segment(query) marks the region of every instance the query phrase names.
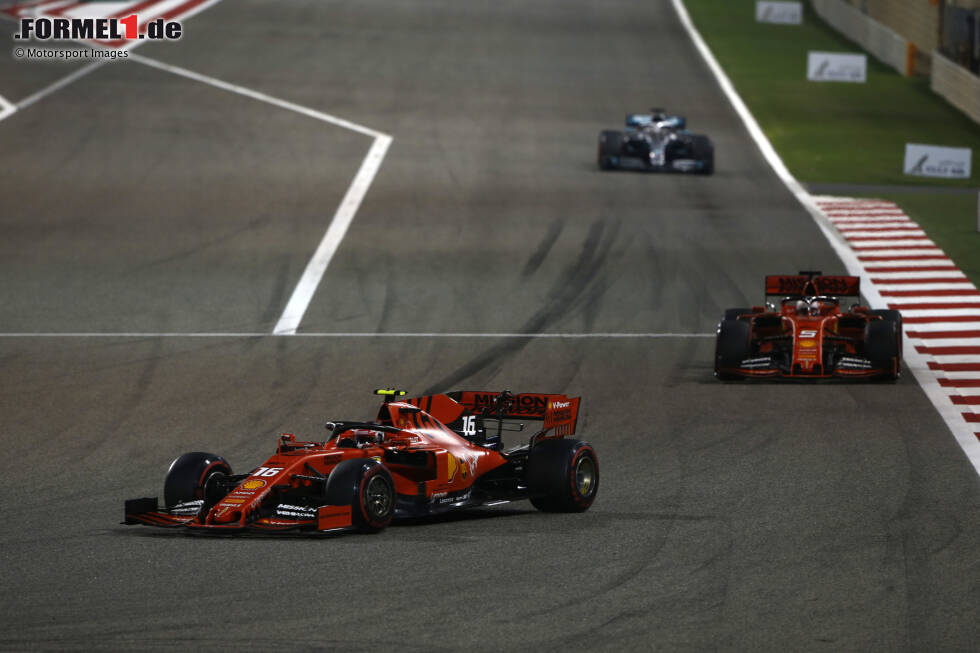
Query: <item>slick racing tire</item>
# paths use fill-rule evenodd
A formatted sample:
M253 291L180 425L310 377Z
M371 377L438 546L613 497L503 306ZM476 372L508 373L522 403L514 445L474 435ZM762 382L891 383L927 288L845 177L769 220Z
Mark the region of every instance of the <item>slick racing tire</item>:
M720 370L738 368L744 360L750 356L751 340L751 326L748 321L735 319L724 319L719 325L716 338L715 363L715 376L722 380L735 380L743 378Z
M903 326L901 313L897 310L883 309L870 310L871 315L881 317L883 321L888 321L894 323L896 327L899 354L902 355L903 345Z
M884 320L868 322L865 332L864 354L874 369L886 371L881 378L892 381L897 379L900 372L901 360L898 330L895 322Z
M566 439L546 440L533 447L528 455L527 468L527 479L531 502L537 509L548 512L583 512L591 506L596 496L599 484L599 466L595 450L586 442Z
M202 452L189 452L181 455L172 462L166 476L164 488L164 499L166 507L171 507L183 502L206 499L214 504L214 497L207 497L209 481L214 481L217 475L231 475L232 471L229 463L222 457L214 454Z
M610 170L618 167L618 160L622 152L622 132L611 130L601 131L598 144L598 167L602 170Z
M700 171L700 174L709 175L713 174L714 166L714 147L709 138L704 135L691 135L691 141L694 158L703 162L703 166Z
M382 530L389 525L395 515L396 495L393 479L388 469L380 462L373 459L353 459L341 462L332 470L325 484L325 500L328 505L350 505L352 509L352 518L354 526L360 531L374 533Z

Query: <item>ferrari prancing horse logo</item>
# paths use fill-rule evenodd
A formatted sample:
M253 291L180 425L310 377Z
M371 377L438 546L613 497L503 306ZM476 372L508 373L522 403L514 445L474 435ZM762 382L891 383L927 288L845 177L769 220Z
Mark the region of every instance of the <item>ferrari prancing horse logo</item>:
M469 474L469 466L467 462L454 456L453 454L447 452L447 460L448 464L447 477L449 481L455 480L457 470L460 470L461 480L466 480Z

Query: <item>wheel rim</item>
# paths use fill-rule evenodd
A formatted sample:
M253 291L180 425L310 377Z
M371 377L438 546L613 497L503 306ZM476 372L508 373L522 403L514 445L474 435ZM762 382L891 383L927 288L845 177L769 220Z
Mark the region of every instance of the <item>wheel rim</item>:
M588 497L594 491L596 479L596 465L591 456L583 455L577 461L574 474L575 489L579 496Z
M392 493L390 485L383 476L377 475L370 479L365 491L365 507L368 513L374 518L383 518L387 516L392 506Z

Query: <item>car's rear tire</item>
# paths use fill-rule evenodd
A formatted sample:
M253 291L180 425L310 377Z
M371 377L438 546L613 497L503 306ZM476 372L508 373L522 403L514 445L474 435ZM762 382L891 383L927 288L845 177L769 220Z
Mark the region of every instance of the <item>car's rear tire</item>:
M325 484L325 502L330 505L350 505L352 509L352 519L354 527L364 532L377 532L388 526L393 519L397 497L393 480L389 470L380 462L373 459L354 459L341 462L332 470Z
M607 130L600 133L598 144L598 167L602 170L610 170L618 167L618 160L622 153L622 132L611 130Z
M719 325L716 337L715 364L715 376L722 380L736 380L743 377L722 370L741 367L741 362L750 357L751 345L751 326L748 321L736 319L724 319Z
M881 378L894 381L899 377L901 362L900 342L896 323L889 320L884 320L871 321L867 324L865 332L864 354L874 369L886 371Z
M172 507L184 502L206 499L206 490L209 481L217 474L232 475L231 465L223 458L214 454L202 452L189 452L181 455L172 462L167 473L164 486L164 499L166 507Z
M576 440L557 439L542 442L531 449L527 462L527 482L532 504L540 510L548 512L583 512L591 506L596 496L599 484L599 465L595 451L588 443Z

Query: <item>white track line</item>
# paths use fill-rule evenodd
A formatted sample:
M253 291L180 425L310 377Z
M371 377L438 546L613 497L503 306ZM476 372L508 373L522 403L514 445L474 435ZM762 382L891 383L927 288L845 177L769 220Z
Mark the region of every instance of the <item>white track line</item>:
M901 238L924 237L925 233L920 229L911 229L889 228L884 230L861 228L846 228L842 227L838 230L846 234L850 240L867 239L884 239L897 240Z
M375 333L355 332L304 332L296 334L289 334L298 337L325 338L466 338L489 339L517 338L526 339L674 339L715 338L715 333L623 333L607 332L585 333L485 333L449 332L445 333L405 332ZM111 332L37 333L21 332L19 333L0 333L0 338L202 338L240 338L281 337L288 334L272 334L266 332L195 332L181 333L127 332L117 333Z
M694 45L715 77L722 90L747 129L761 152L776 174L797 197L809 195L805 189L791 174L739 95L691 20L682 0L671 0L680 21L688 33Z
M27 108L48 96L83 77L91 73L110 62L112 60L100 60L86 65L21 100L16 103L16 110L23 110ZM0 114L0 120L10 116L13 112L5 114Z
M281 335L294 335L331 260L340 244L377 172L392 141L390 135L338 117L237 85L133 53L128 58L135 62L262 102L371 137L373 142L331 221L322 240L309 262L274 329L274 333ZM0 121L32 105L112 61L100 60L84 66L15 104L0 96ZM184 17L189 17L216 4L221 0L211 0L200 5Z
M103 66L115 60L105 59L90 63L78 69L29 96L12 105L0 96L0 121L12 115L18 110L22 110L83 77ZM210 0L205 2L179 17L182 20L189 18L221 2L221 0ZM127 49L135 48L147 41L139 40L133 42ZM76 41L88 47L94 47L91 43L84 41ZM6 14L0 14L12 20L17 20Z
M772 169L809 213L850 274L862 277L863 294L872 306L884 307L888 304L870 281L871 273L865 270L859 257L884 256L885 250L863 249L859 254L852 250L806 189L793 177L752 115L692 22L682 0L671 0L679 19L719 85ZM980 442L964 416L964 407L950 403L946 388L941 388L936 374L930 369L928 356L916 352L913 346L905 347L905 362L945 422L976 471L980 475ZM870 213L883 217L897 216L896 205L887 202L861 200L854 204L850 198L822 198L827 200L826 209L836 214L843 208L853 209L848 215L864 216ZM938 257L946 257L938 248L887 251L888 257L934 255ZM893 265L900 265L905 262L898 260Z
M388 135L383 133L335 116L275 97L241 86L233 84L177 66L169 64L137 54L131 54L127 59L158 69L262 102L307 116L336 126L341 127L375 138Z
M921 249L888 249L866 248L856 248L857 257L879 257L871 260L882 260L886 257L891 260L900 260L895 257L921 256L928 257L931 259L944 257L943 251L937 248Z
M920 283L894 283L887 279L876 282L877 287L881 291L888 291L892 290L901 291L913 291L918 290L925 291L949 289L952 290L962 290L975 289L971 281L965 278L956 282L929 283L925 279ZM907 297L904 299L910 299L921 300L921 298L913 297Z
M129 60L262 102L371 137L374 141L332 219L321 242L309 262L274 329L277 335L291 335L295 333L330 262L340 244L377 172L392 141L391 136L341 118L234 84L136 54L130 54ZM88 64L13 105L0 96L0 120L30 106L108 63L109 59ZM218 0L201 5L199 11L216 4Z
M138 63L262 102L371 137L374 141L332 219L321 242L309 262L274 329L274 333L281 335L294 335L331 260L344 237L391 144L391 136L341 118L234 84L136 54L130 54L129 59ZM88 64L13 105L0 96L0 121L14 114L17 110L26 108L110 62L106 60ZM200 5L196 13L216 4L219 0Z
M934 272L947 272L959 269L946 256L930 259L899 261L895 262L891 261L870 261L865 263L864 266L869 273L877 275L890 271L906 271L911 272L917 269L921 269Z
M149 66L287 110L368 136L374 139L359 169L334 215L318 247L308 263L283 312L272 332L278 335L294 335L330 263L356 214L364 197L379 169L392 140L389 135L332 115L182 68L138 55L131 55L130 59Z
M8 101L0 94L0 121L11 115L17 111L17 107L13 104Z
M380 166L392 139L385 135L379 135L375 139L359 170L335 214L323 238L304 271L273 331L276 335L294 335L330 262L337 250Z

